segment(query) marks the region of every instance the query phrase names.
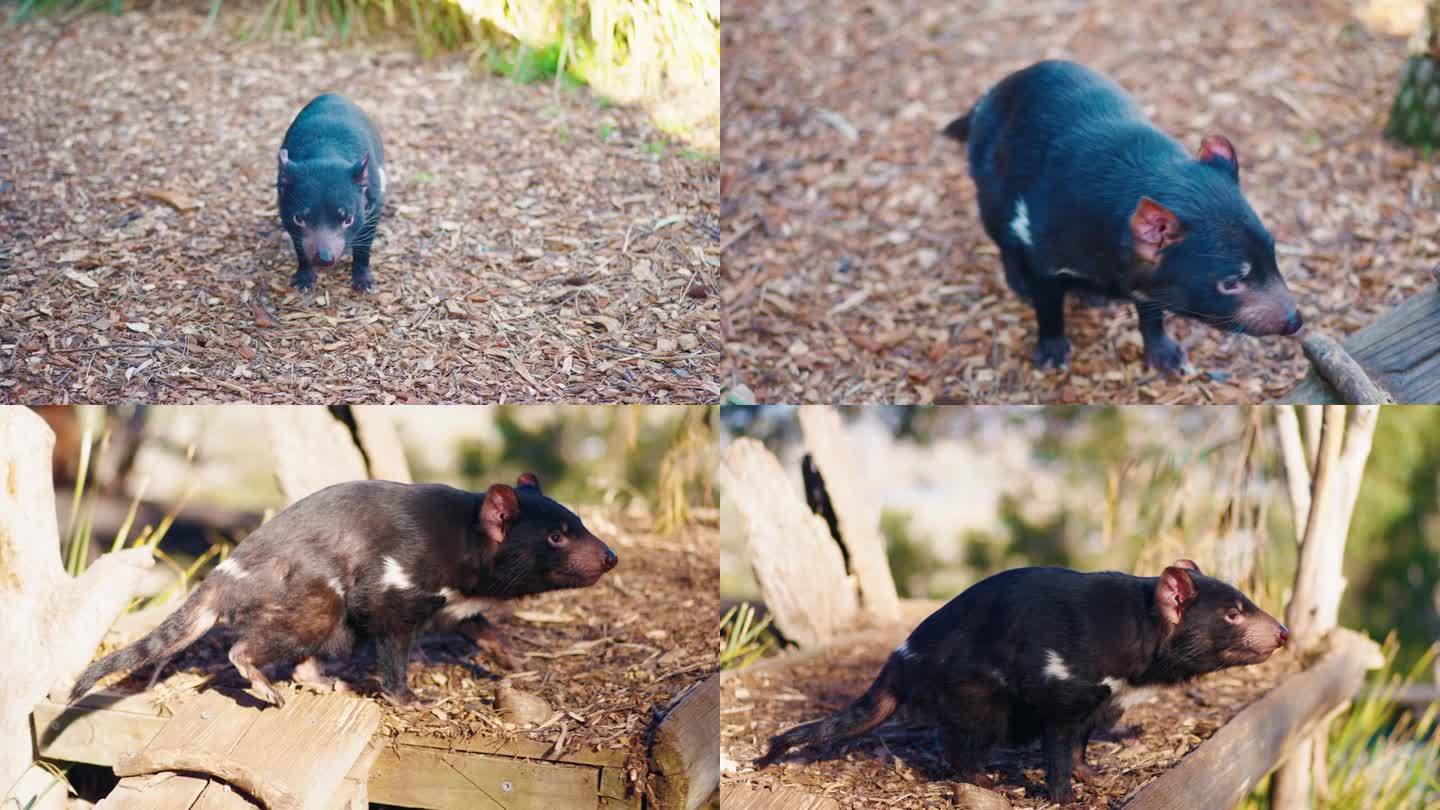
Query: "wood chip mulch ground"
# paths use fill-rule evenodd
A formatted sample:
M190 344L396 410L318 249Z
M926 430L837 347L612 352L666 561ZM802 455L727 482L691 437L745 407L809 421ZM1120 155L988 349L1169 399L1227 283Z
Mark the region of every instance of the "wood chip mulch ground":
M672 698L716 672L715 618L718 614L718 532L714 526L694 525L671 535L655 535L644 521L596 510L581 510L588 526L613 546L621 564L592 588L548 593L505 603L486 613L507 637L519 670L507 673L497 668L493 659L456 635L427 635L410 660L409 685L423 699L436 702L432 707L402 710L380 699L373 645L362 644L347 661L335 662L326 670L358 694L375 697L385 713L380 733L392 736L414 734L445 741L524 739L552 744L553 758L578 749L621 750L643 766L653 711L666 708ZM244 688L245 684L226 659L232 636L218 627L175 659L156 689L157 700L181 699L206 680L217 686ZM502 675L513 688L545 700L553 714L538 724L506 724L494 706ZM140 670L115 688L126 691L143 689L151 673ZM279 671L277 685L282 691L297 688Z
M1307 366L1295 340L1233 336L1171 318L1169 331L1186 349L1198 373L1174 381L1145 370L1133 306L1085 309L1072 300L1067 321L1073 351L1070 371L1035 371L1030 358L1035 342L1034 313L1005 287L997 253L980 225L963 152L937 132L1007 73L1043 58L1073 58L1110 75L1134 95L1160 127L1194 148L1209 131L1226 132L1240 150L1246 194L1277 239L1280 265L1310 328L1341 338L1428 284L1428 271L1440 259L1439 168L1380 138L1406 56L1404 39L1366 32L1343 1L1026 0L1019 2L896 0L735 0L724 7L722 98L724 165L721 182L724 276L722 329L733 364L722 371L728 384L746 384L760 402L1255 402L1277 397L1299 380Z
M750 764L773 733L843 708L868 687L895 646L908 633L908 628L869 631L833 650L789 662L777 661L722 677L722 779L763 788L798 787L811 794L831 796L846 808L936 808L952 806L955 774L945 764L940 741L933 729L892 721L875 732L834 747L812 761L795 758L757 773ZM1286 675L1298 670L1298 657L1283 652L1262 665L1219 672L1188 684L1160 690L1148 701L1129 708L1114 733L1099 733L1089 748L1089 763L1101 773L1097 785L1075 783L1078 801L1070 807L1111 808L1175 764L1250 703L1265 694ZM1037 745L1024 749L996 749L987 773L1000 782L996 789L1016 808L1054 807L1044 795L1044 776Z
M638 111L604 105L589 92L487 77L461 54L421 61L410 42L368 39L347 48L320 39L240 38L233 29L205 33L203 9L84 15L65 26L46 20L0 31L0 294L0 402L234 401L263 402L450 402L558 400L588 402L711 402L718 396L718 161L667 141ZM381 130L388 164L386 209L372 257L378 292L366 298L349 290L349 259L322 276L313 298L289 291L295 256L275 209L276 152L289 121L307 100L323 91L342 91L365 109Z

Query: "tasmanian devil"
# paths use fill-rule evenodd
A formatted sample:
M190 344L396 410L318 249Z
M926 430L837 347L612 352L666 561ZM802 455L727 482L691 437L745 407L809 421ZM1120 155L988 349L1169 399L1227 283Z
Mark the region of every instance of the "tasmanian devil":
M1035 308L1039 337L1034 359L1038 367L1063 367L1071 349L1064 332L1064 295L1072 289L1135 302L1148 366L1173 375L1189 370L1184 350L1164 332L1163 314L1166 310L1223 329L1259 336L1296 333L1303 321L1277 267L1273 239L1240 191L1240 160L1232 142L1218 133L1205 137L1193 158L1178 141L1153 126L1134 102L1112 81L1078 64L1046 60L1009 75L987 92L966 115L948 124L943 134L968 143L968 158L985 229L999 249L1008 285Z
M485 646L500 647L500 641L479 611L491 600L592 585L617 564L617 556L568 509L543 494L536 476L526 473L514 488L497 483L481 494L442 485L360 481L332 485L289 506L247 538L177 609L146 637L91 664L79 677L70 696L73 703L106 675L168 660L220 622L234 627L237 637L228 658L262 698L279 707L284 700L262 671L266 666L296 662L295 679L330 686L315 656L343 654L350 648L356 630L375 636L385 697L402 706L418 702L406 683L408 659L417 630L433 619L461 622L461 631Z
M1113 724L1126 706L1144 696L1143 687L1179 682L1231 666L1261 663L1288 640L1288 630L1229 584L1202 574L1193 562L1181 559L1156 578L1111 572L1083 573L1061 568L1019 568L996 574L970 587L923 621L890 656L869 690L847 708L827 718L799 725L772 738L757 767L766 767L797 747L820 745L860 735L878 726L904 705L912 718L941 728L948 761L964 780L990 787L984 771L989 750L996 745L1041 739L1048 792L1057 803L1072 799L1071 775L1090 778L1084 751L1093 730Z
M381 216L385 183L384 156L379 134L362 110L341 95L325 94L314 99L303 108L288 128L278 155L278 205L282 223L293 241L299 266L291 285L302 292L315 288L317 268L332 268L348 250L352 255L351 287L360 292L373 292L374 286L369 270L371 245Z

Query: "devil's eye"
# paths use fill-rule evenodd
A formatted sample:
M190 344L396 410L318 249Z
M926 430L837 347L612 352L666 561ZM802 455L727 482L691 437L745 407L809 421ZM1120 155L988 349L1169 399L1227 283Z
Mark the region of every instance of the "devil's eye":
M349 227L353 224L354 220L353 215L343 219L343 227Z
M1226 612L1225 617L1226 621L1233 624L1239 622L1242 616L1242 612L1236 608L1231 608Z
M552 546L559 547L565 545L567 539L564 533L558 529L551 531L547 539L549 544Z
M297 214L292 215L292 221L298 226L304 226L304 221L301 215L297 213Z
M1239 291L1242 285L1242 276L1234 276L1228 278L1222 279L1218 284L1219 291L1226 294L1233 294Z

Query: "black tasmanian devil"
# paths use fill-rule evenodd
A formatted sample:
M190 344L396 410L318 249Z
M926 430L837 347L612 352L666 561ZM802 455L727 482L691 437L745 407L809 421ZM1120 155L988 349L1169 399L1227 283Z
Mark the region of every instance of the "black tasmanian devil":
M285 134L278 156L278 205L282 223L293 242L299 264L291 285L302 292L315 288L317 268L332 268L347 251L352 255L351 287L359 292L373 292L374 284L369 271L371 245L381 216L385 184L385 160L378 131L360 108L340 95L326 94L313 99L300 111Z
M1180 143L1151 124L1136 103L1110 80L1078 64L1046 60L1011 74L990 89L967 114L947 125L943 134L968 143L968 158L984 227L999 249L1008 285L1035 308L1039 337L1034 359L1038 367L1061 367L1068 363L1070 346L1064 332L1064 295L1072 289L1135 302L1148 365L1169 375L1189 370L1185 352L1163 330L1164 311L1196 319L1217 328L1259 336L1296 333L1303 322L1276 263L1274 241L1240 190L1240 160L1235 146L1221 134L1205 136L1193 157Z
M757 766L764 767L784 757L791 749L837 742L873 730L903 706L912 719L940 727L949 764L965 781L991 786L984 769L992 746L1041 739L1048 792L1057 803L1072 799L1071 775L1087 780L1093 775L1084 759L1091 732L1114 723L1126 706L1144 696L1145 687L1179 682L1228 667L1262 662L1288 641L1288 630L1231 585L1202 574L1193 562L1181 559L1156 578L1111 572L1083 573L1061 568L1021 568L998 573L970 587L922 622L890 657L867 692L843 710L827 718L799 725L772 738Z
M385 697L398 704L417 703L406 681L408 659L417 631L432 620L457 624L461 632L507 660L501 640L479 611L491 600L593 585L618 562L615 554L568 509L544 495L536 476L526 473L513 488L499 483L478 494L443 485L361 481L333 485L296 502L256 530L185 601L148 636L91 664L79 677L70 696L73 703L107 674L163 663L221 623L234 626L237 637L228 657L261 698L279 707L284 700L262 671L266 666L298 662L294 678L324 687L334 685L322 672L316 656L342 654L350 648L356 630L375 636Z

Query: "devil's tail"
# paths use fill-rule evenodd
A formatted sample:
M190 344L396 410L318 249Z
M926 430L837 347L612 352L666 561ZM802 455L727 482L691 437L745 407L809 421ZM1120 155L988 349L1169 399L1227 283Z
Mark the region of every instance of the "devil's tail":
M214 607L215 597L214 589L207 580L188 597L186 601L147 635L135 642L94 662L79 675L68 700L72 704L93 688L100 679L112 673L131 670L166 659L178 653L205 634L219 619Z
M892 655L867 691L846 708L825 718L798 725L771 738L766 753L754 762L757 768L764 768L784 757L791 749L835 742L861 735L877 727L893 714L901 703L901 695L898 689L900 660L898 655Z

